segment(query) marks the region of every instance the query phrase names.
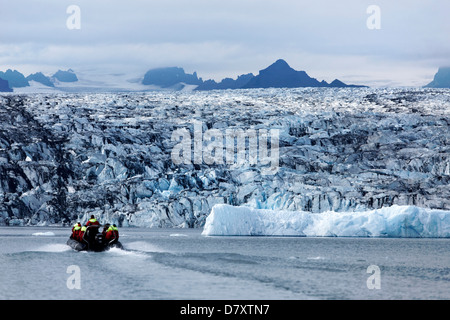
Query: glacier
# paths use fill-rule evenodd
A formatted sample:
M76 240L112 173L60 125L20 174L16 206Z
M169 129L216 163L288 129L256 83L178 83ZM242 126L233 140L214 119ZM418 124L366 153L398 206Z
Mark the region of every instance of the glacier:
M311 213L368 211L398 205L450 211L450 90L415 88L301 88L297 89L254 89L199 92L65 93L0 94L0 225L68 225L95 215L101 220L122 226L203 228L215 204L223 204L278 211L302 211ZM178 142L171 139L173 131L182 129L193 135L195 123L201 123L203 134L208 130L240 129L246 132L276 129L279 133L279 168L274 175L264 175L260 164L245 163L241 165L194 163L174 164L170 154Z
M207 236L277 236L342 237L391 237L406 238L410 237L443 238L450 238L450 211L428 209L412 206L392 206L373 210L357 212L338 212L328 211L320 213L314 213L302 211L293 211L258 209L245 206L232 206L223 204L213 206L211 213L206 220L202 235Z

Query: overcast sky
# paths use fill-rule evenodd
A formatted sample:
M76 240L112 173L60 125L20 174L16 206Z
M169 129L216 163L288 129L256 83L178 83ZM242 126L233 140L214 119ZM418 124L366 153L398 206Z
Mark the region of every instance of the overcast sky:
M305 70L310 76L329 82L337 78L349 83L365 84L373 86L422 86L431 81L439 66L450 66L450 0L444 0L382 0L316 0L312 1L290 0L167 0L150 1L138 0L117 1L112 0L0 0L0 70L17 69L26 75L39 71L50 74L60 69L72 68L77 72L101 72L144 74L149 69L157 67L180 66L190 73L195 71L204 79L220 79L251 72L256 73L282 57L296 70ZM80 29L68 29L66 23L70 15L66 11L70 4L80 7ZM366 12L369 5L377 5L380 9L381 29L368 29L367 20L372 16Z

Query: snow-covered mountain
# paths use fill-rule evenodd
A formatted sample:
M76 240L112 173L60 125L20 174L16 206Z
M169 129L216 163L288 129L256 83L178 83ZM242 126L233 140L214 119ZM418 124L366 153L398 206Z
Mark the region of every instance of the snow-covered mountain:
M27 82L27 86L14 87L14 92L19 94L38 93L96 93L101 92L105 93L122 92L137 92L161 90L159 86L146 86L141 83L141 75L132 73L128 74L99 71L74 71L70 69L66 71L59 70L52 75L45 75L40 72L32 74L25 78Z
M115 222L122 226L202 226L215 204L245 205L256 208L313 212L369 210L394 205L407 205L446 210L450 210L450 91L443 89L302 88L298 89L259 89L198 92L97 93L45 93L29 95L5 94L0 97L0 225L70 223L95 213L101 221ZM228 129L249 132L279 131L279 168L272 174L262 174L264 167L260 162L252 163L248 154L245 163L208 164L205 155L196 163L196 149L209 150L211 134L226 136ZM173 136L174 132L182 133L193 153L192 161L175 163L172 151L180 144L179 135ZM203 134L203 139L195 139L196 125Z

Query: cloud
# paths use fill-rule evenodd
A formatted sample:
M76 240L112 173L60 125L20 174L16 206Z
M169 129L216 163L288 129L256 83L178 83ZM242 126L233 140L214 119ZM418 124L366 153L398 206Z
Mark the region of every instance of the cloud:
M312 76L329 81L335 78L349 79L348 74L358 74L366 81L379 85L381 79L392 79L388 82L405 85L418 83L426 74L431 76L440 65L450 64L450 25L447 15L450 10L450 3L446 0L376 1L381 9L381 30L369 30L366 25L367 7L373 2L356 0L331 1L263 0L208 0L122 1L102 0L92 1L80 0L76 1L81 10L81 30L70 30L66 28L67 7L74 3L68 0L14 1L0 0L2 15L0 22L0 69L9 66L22 66L34 72L47 68L115 69L119 72L133 70L144 73L148 68L164 66L181 66L188 72L196 71L204 78L220 79L227 76L233 77L246 72L256 73L279 58L284 58L296 69L305 70Z

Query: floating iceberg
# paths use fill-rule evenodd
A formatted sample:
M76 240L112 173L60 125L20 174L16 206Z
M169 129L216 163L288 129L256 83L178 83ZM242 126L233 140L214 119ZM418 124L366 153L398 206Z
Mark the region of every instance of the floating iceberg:
M446 238L450 237L450 211L428 209L412 206L395 206L361 212L337 212L329 211L321 213L313 213L302 211L278 211L263 209L257 209L243 206L237 207L223 204L219 204L214 206L206 221L202 234L206 236L301 236L326 237L330 236L347 237L419 237Z

